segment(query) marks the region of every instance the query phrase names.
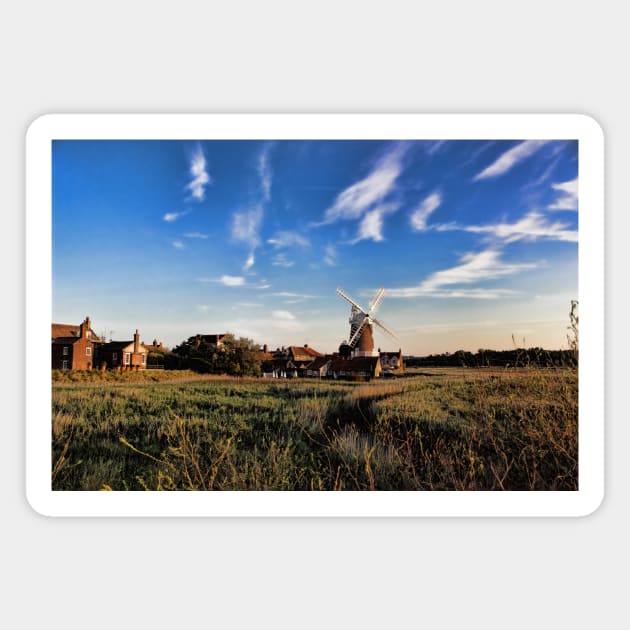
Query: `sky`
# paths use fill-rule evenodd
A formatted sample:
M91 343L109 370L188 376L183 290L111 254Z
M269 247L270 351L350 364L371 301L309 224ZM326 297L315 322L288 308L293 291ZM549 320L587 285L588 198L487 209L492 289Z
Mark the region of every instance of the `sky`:
M307 344L322 352L333 352L349 335L350 306L335 293L337 286L366 308L380 286L387 290L375 316L398 336L394 339L375 327L375 346L418 356L447 352L522 347L566 348L571 299L578 299L578 141L507 140L379 141L365 140L201 140L197 141L65 140L53 141L53 322L78 324L89 315L96 333L115 340L131 339L136 328L146 344L156 339L171 348L193 335L229 332L272 347Z

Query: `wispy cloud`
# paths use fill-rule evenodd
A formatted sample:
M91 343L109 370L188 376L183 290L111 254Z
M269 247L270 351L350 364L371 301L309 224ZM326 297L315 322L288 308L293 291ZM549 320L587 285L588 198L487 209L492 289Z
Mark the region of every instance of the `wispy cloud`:
M271 238L266 241L276 249L286 247L306 247L310 245L310 242L308 238L294 231L279 231Z
M245 278L241 276L222 275L217 281L226 286L232 287L237 286L243 286L245 283Z
M561 211L578 211L578 177L573 180L556 184L552 184L553 189L559 192L559 193L556 199L552 204L548 206L548 210Z
M173 222L180 218L181 217L186 215L190 213L192 211L188 210L184 210L186 211L174 212L170 212L163 215L163 220L167 222Z
M212 183L211 177L207 171L207 166L206 159L201 146L197 145L190 159L189 171L192 179L186 186L186 189L190 191L190 196L195 200L200 202L205 199L205 192L206 186Z
M334 202L325 212L324 220L322 224L326 224L341 220L359 219L374 205L381 202L394 190L395 184L403 169L402 161L406 150L405 145L397 144L382 157L368 175L339 193Z
M259 233L262 222L263 214L263 207L259 204L247 209L239 212L235 212L232 219L231 234L233 240L247 244L252 248L257 248L260 244L260 237Z
M446 140L438 140L434 141L428 141L425 146L425 150L428 155L432 156L441 151L444 147L448 141Z
M436 230L441 232L457 230L473 233L485 234L500 239L506 243L516 242L521 240L528 241L535 241L540 239L571 242L578 242L578 231L569 229L566 223L557 222L550 223L546 217L536 211L532 211L515 223L499 223L480 226L470 225L466 226L453 223L434 226Z
M337 263L337 251L334 245L328 244L324 250L324 255L323 262L328 266L335 266Z
M197 232L188 232L183 234L183 237L190 239L207 239L208 235L203 233Z
M308 294L298 293L294 292L282 291L280 292L273 292L268 295L276 297L295 298L304 299L315 298L319 296Z
M180 240L176 240L172 242L173 247L177 249L183 249L185 248L185 244Z
M351 242L353 245L362 240L372 240L376 242L383 241L383 229L384 217L398 210L399 204L390 203L379 205L373 208L366 213L359 225L357 236Z
M272 312L272 316L276 319L287 320L292 321L296 319L296 318L291 312L284 310L275 310Z
M494 299L514 292L508 289L497 289L482 287L470 288L466 285L476 284L509 276L537 267L538 263L507 263L501 259L501 250L491 248L477 253L467 253L460 258L460 264L450 268L433 273L418 285L413 287L393 288L388 289L387 293L388 297L401 298L420 297Z
M255 255L253 251L252 251L244 263L242 267L243 272L247 272L248 270L252 268L255 263Z
M199 277L195 279L199 282L206 283L216 283L228 287L233 287L263 290L271 287L272 286L265 281L261 281L260 283L249 283L244 276L235 276L226 274L219 277Z
M440 194L436 192L434 192L424 199L418 207L410 214L410 221L412 229L416 231L421 231L425 229L428 217L439 207L442 201Z
M273 257L271 265L279 267L288 268L294 266L294 262L288 259L285 253L280 253Z
M545 140L526 140L513 147L504 153L491 164L474 177L472 181L496 177L505 174L520 162L531 156L549 141Z
M263 148L259 156L258 163L258 173L260 178L264 201L269 201L271 197L272 173L269 156L272 145L271 143L267 143Z

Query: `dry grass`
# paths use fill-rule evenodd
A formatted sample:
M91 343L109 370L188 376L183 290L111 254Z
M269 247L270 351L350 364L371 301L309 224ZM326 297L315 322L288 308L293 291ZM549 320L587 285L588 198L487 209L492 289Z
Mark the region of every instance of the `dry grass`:
M52 432L53 446L53 488L60 490L100 489L201 490L234 489L245 490L577 490L578 382L576 370L511 369L505 370L441 368L424 370L408 377L364 384L315 380L275 381L182 374L155 382L132 372L130 381L84 381L58 383L53 386Z

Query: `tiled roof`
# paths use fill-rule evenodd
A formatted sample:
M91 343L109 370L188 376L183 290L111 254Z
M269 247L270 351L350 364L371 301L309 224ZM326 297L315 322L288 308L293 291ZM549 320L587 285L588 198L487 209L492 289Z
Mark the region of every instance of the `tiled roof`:
M323 356L321 353L307 346L290 346L289 350L296 360L304 361L310 358L314 358Z
M309 364L305 367L309 370L319 370L329 362L331 358L324 356L320 356L315 359Z
M52 323L51 332L51 339L66 338L78 338L80 334L80 325ZM91 341L100 341L100 339L90 327L91 337Z

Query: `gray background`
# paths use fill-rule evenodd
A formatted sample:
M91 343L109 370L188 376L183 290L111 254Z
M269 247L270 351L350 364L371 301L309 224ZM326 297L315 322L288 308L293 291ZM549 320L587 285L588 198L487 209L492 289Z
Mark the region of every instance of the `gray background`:
M627 80L627 21L619 3L549 2L443 2L430 4L395 2L231 2L228 7L202 2L57 2L4 3L0 11L0 76L1 255L4 292L2 362L4 405L0 426L2 511L0 544L1 618L4 626L45 628L180 627L195 624L211 627L398 627L412 623L429 627L621 627L627 624L628 502L626 453L629 435L622 400L627 373L626 274L627 250L629 103ZM41 114L56 112L582 112L596 117L606 133L607 185L606 229L607 241L606 500L595 514L582 519L222 519L48 519L34 514L24 500L24 133L30 121Z

